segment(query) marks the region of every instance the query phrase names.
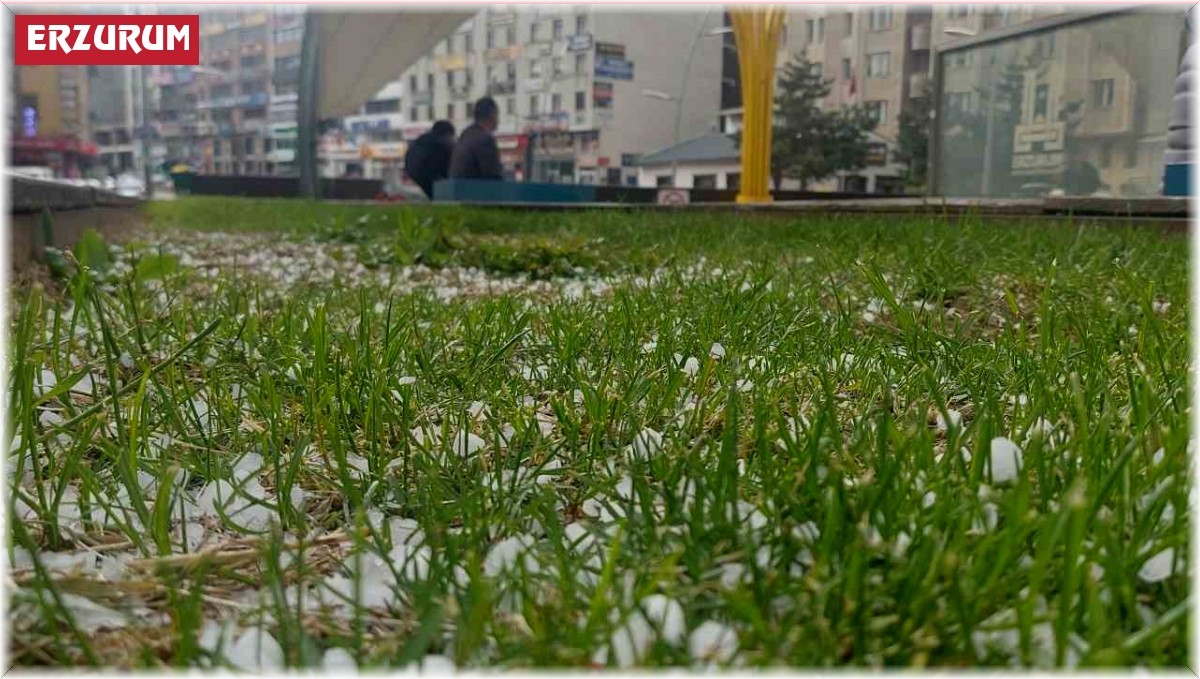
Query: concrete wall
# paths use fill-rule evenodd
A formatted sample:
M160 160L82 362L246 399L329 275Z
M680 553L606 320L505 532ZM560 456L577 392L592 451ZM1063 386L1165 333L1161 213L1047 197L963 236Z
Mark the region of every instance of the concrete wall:
M722 39L705 34L722 27L722 7L714 7L712 12L692 11L629 12L623 8L598 9L593 13L597 40L626 45L626 58L634 63L634 79L630 81L613 80L612 123L596 125L601 130L598 155L609 157L614 166L619 163L622 154L642 153L703 135L715 127L720 97ZM695 50L687 77L686 95L683 100L683 118L678 140L673 136L677 102L650 98L641 94L643 89L656 90L676 97L681 93L686 60L695 40Z

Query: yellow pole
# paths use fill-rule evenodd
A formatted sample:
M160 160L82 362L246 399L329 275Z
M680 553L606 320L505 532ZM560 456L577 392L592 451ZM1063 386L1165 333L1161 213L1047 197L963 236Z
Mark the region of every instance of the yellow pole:
M776 6L762 7L740 6L729 9L737 48L741 81L743 116L741 152L741 183L737 203L764 203L772 201L769 189L773 111L773 90L777 50L785 15L783 8Z

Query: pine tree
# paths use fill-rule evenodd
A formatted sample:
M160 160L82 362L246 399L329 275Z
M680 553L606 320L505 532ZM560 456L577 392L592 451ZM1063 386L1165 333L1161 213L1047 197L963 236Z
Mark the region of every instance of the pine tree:
M798 180L804 189L809 183L827 178L841 171L852 171L865 167L868 148L867 133L875 127L875 122L865 107L856 105L828 111L822 109L821 102L830 93L832 80L825 78L804 56L798 55L784 67L778 85L776 123L773 135L772 160L773 174Z

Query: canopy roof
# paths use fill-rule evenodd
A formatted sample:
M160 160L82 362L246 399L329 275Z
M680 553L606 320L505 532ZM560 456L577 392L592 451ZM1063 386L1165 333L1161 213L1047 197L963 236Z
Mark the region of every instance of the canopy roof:
M452 11L416 8L390 12L327 12L311 7L309 11L319 12L320 96L317 106L317 117L328 118L352 115L372 96L420 58L431 51L437 43L478 12L478 7L454 6Z

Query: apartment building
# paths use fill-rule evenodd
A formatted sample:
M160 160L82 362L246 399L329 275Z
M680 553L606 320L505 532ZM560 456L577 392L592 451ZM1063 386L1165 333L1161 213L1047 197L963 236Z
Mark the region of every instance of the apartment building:
M635 184L637 155L675 142L677 112L680 139L703 134L713 126L719 93L721 41L706 35L720 27L720 11L682 12L615 11L603 7L493 6L473 17L364 104L358 115L345 118L341 127L323 136L321 148L323 174L395 178L401 171L403 145L429 129L435 120L448 119L460 130L471 123L473 102L486 94L495 97L501 113L497 138L506 167L513 177L546 181L600 184ZM531 154L533 167L524 167Z
M203 172L237 175L282 174L294 172L295 114L299 75L299 54L303 20L303 7L278 5L257 9L225 9L201 14L201 65L197 67L157 67L151 79L155 89L152 107L158 141L163 158L188 162Z
M974 5L886 5L798 6L789 9L777 63L781 66L799 55L814 63L831 83L831 92L822 103L827 109L862 104L873 114L877 125L869 136L870 150L867 168L845 173L811 188L886 193L902 191L906 167L895 161L900 115L912 99L929 96L933 50L955 40L1061 11L1058 6ZM727 133L736 132L741 126L740 78L732 35L728 35L723 63L724 83L721 106L721 129ZM979 84L978 77L963 65L956 65L946 73L946 91L971 90ZM794 188L785 180L785 188Z
M13 165L32 165L49 167L59 177L77 178L86 176L96 163L97 149L90 139L90 126L88 114L88 81L86 68L79 66L21 66L13 69L16 113L11 145Z

